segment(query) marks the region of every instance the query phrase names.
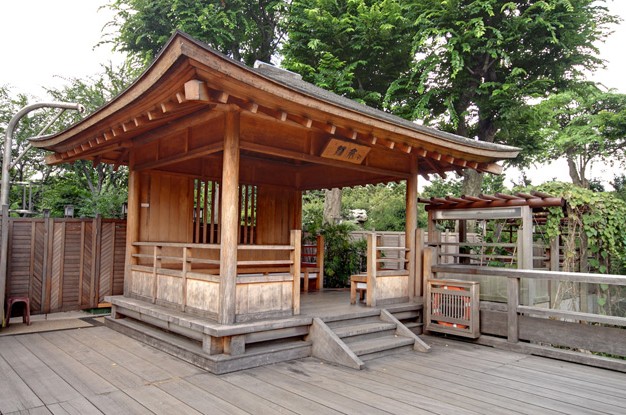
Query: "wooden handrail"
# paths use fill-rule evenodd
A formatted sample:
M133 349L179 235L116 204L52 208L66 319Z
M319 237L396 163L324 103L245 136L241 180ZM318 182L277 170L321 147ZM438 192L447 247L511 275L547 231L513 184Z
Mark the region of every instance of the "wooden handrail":
M582 273L557 271L535 270L516 269L495 267L474 266L468 265L432 265L432 271L446 273L455 274L476 275L515 278L543 279L596 284L626 285L626 277L625 275Z

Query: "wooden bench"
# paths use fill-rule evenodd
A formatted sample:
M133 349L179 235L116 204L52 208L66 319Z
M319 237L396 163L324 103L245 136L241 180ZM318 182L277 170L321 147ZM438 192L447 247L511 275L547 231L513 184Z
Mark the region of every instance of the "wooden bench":
M356 304L356 300L357 292L359 293L359 300L364 301L367 288L367 274L355 274L350 277L350 304Z
M316 290L321 290L323 287L323 265L324 267L323 248L324 244L322 236L317 236L317 244L302 244L301 261L301 278L303 278L303 292L308 292L310 288L310 281L313 280Z

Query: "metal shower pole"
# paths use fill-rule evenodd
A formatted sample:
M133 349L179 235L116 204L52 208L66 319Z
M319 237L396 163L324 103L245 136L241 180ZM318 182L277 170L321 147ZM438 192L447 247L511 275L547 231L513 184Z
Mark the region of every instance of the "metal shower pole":
M8 255L8 217L9 211L8 206L9 202L10 170L12 166L11 162L13 133L19 121L27 114L32 111L42 108L58 108L62 109L61 113L67 109L76 110L83 113L85 107L80 104L60 102L40 102L23 107L18 113L16 113L10 121L7 127L4 144L4 150L2 162L2 171L0 193L0 205L2 209L2 227L0 253L0 323L3 328L5 325L5 314L4 307L6 291L6 283ZM41 130L40 135L44 133L58 118L60 114L49 123ZM25 152L31 148L29 144L22 154L18 156L17 161L21 158Z

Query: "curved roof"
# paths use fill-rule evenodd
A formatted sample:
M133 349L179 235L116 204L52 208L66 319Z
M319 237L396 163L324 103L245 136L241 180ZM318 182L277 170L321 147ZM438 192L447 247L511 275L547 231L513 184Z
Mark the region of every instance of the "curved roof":
M235 109L249 116L276 122L276 146L281 147L280 140L288 140L294 131L283 131L281 125L288 125L324 135L326 141L333 138L354 142L379 152L392 158L399 154L414 157L420 165L419 172L425 175L470 168L499 174L501 168L494 163L498 160L515 158L520 150L516 148L473 140L410 122L385 112L366 106L303 81L296 74L266 65L250 68L219 53L202 43L181 32L176 32L149 68L127 89L100 109L66 130L53 135L32 140L33 146L56 152L46 160L51 164L82 159L88 159L118 164L128 164L130 149L177 129L174 124L191 126L199 122L207 122L217 114ZM320 158L314 153L306 155L306 161L315 163ZM279 157L298 158L295 154L277 153ZM251 145L252 153L258 148Z

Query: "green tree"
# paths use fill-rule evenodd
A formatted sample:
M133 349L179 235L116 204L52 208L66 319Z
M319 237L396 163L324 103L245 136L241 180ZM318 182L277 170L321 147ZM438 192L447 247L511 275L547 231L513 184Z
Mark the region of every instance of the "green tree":
M284 55L283 66L302 75L304 79L318 86L377 108L382 108L383 99L390 84L410 68L411 56L412 20L408 17L410 3L397 0L293 0L288 27L288 37L282 49Z
M197 39L205 42L215 49L250 66L258 59L269 63L284 35L284 18L289 9L289 2L282 0L200 0L116 0L107 6L115 12L115 19L108 24L112 31L104 42L112 42L117 49L138 57L146 64L152 60L175 30L182 30Z
M414 28L413 52L416 58L410 70L396 81L387 96L387 103L394 112L408 119L424 119L454 133L488 142L502 142L512 138L500 133L506 129L507 118L524 106L530 97L544 97L553 92L561 90L583 76L583 71L596 69L603 63L597 56L597 44L609 34L608 25L618 22L617 18L609 14L602 1L588 0L553 0L519 1L497 0L422 0L412 2L412 10L417 16ZM467 169L464 179L464 194L477 194L483 176Z
M539 121L535 135L539 139L541 151L533 157L539 162L548 162L564 157L567 161L570 178L575 185L589 189L591 184L588 174L589 168L596 162L624 164L625 159L624 147L626 143L626 95L599 90L595 85L586 84L552 96L530 109L537 114L534 118Z
M97 164L84 160L80 160L70 164L59 165L59 172L48 180L41 208L51 209L51 214L59 214L67 203L74 205L76 215L90 217L100 214L105 217L119 217L121 213L121 205L127 200L127 168L115 169L113 165L102 163ZM138 75L137 66L130 60L118 67L114 67L111 63L102 66L102 74L84 79L70 79L70 84L60 89L53 89L46 91L56 100L61 101L80 102L85 106L87 114L94 112L126 88ZM59 128L64 128L79 120L79 114L67 112L59 121Z
M59 169L45 165L43 159L44 151L36 149L27 150L28 146L28 138L38 135L44 127L59 110L47 109L42 109L29 113L29 116L21 118L13 133L13 138L11 156L11 162L16 165L10 171L10 181L15 184L11 187L9 198L10 209L15 210L29 209L28 203L23 205L23 192L24 188L16 183L27 182L45 183L50 176ZM32 103L32 98L24 94L14 94L9 86L0 86L0 137L4 140L8 124L15 114L24 107ZM39 201L41 193L41 187L36 185L33 201ZM25 155L17 161L19 154Z

